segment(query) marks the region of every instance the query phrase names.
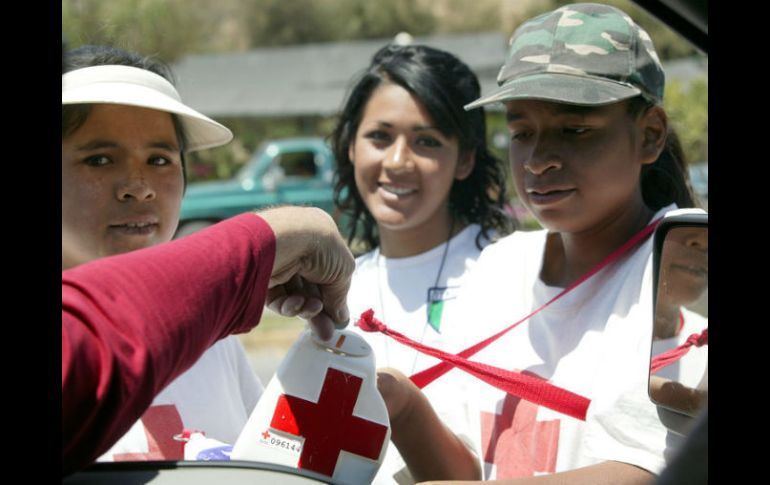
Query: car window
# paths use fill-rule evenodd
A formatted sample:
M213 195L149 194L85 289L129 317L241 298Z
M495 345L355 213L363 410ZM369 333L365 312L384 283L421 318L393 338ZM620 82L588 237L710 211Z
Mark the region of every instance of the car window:
M316 5L295 0L271 1L225 1L219 9L216 2L190 1L194 8L185 7L185 2L166 2L164 17L169 21L158 23L160 15L134 1L67 0L63 2L62 26L72 48L88 42L119 45L145 53L156 53L172 65L182 97L232 128L237 138L228 147L190 155L187 161L189 182L211 178L235 178L240 181L253 179L258 167L250 158L272 140L290 136L327 136L350 78L380 43L390 39L394 33L405 29L415 36L415 42L424 41L451 51L470 63L481 79L483 93L492 87L507 49L505 42L519 21L568 1L512 2L505 0L410 2L358 2L329 0L302 11L297 5ZM667 27L654 31L645 25L659 48L667 78L665 107L683 143L692 187L703 209L708 209L708 56L686 51L680 36ZM260 326L250 333L238 336L247 352L249 363L266 385L283 356L305 326L302 320L284 318L266 310ZM323 173L324 164L316 162L316 151L297 151L278 154L270 166L278 175L298 180L328 176L331 185L331 173ZM488 109L488 135L499 159L506 160L509 140L502 110ZM359 10L375 12L366 21L337 23L341 15L328 6L354 4L362 5ZM510 189L508 210L517 217L521 230L539 227ZM277 55L267 49L281 49L304 62L273 63ZM640 11L628 0L606 1L634 14ZM343 35L358 24L367 26L366 36ZM397 6L419 10L412 15L396 15ZM296 104L281 112L281 103L295 100ZM284 15L287 20L284 31L279 29ZM408 25L396 25L402 16ZM203 61L217 63L214 70ZM157 24L161 33L150 30ZM151 6L164 2L144 2ZM312 98L320 108L307 101ZM267 160L261 158L260 169Z
M315 177L317 173L317 168L315 162L315 153L310 151L300 151L296 152L289 152L280 154L274 162L281 168L283 173L286 177L311 178Z

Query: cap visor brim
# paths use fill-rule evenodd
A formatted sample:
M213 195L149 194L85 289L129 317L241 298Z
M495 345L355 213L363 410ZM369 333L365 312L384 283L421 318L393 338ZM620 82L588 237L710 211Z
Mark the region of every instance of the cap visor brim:
M233 138L233 134L228 128L174 99L153 89L134 84L122 83L104 83L69 89L62 92L62 104L118 104L141 107L163 111L178 115L187 136L187 144L186 151L194 151L226 144Z
M602 79L558 73L547 73L524 77L507 83L500 87L492 93L465 106L464 110L471 110L487 104L519 99L531 99L579 105L596 106L608 104L624 100L641 94L640 90L636 87Z

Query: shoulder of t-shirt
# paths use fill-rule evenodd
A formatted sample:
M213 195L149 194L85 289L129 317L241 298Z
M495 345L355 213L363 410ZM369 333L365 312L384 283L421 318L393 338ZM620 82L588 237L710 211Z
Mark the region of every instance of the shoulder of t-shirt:
M367 265L376 263L375 252L376 254L377 250L373 250L359 256L355 260L356 266L356 270Z
M501 254L511 255L511 251L521 252L519 251L530 251L536 248L540 248L544 245L548 231L544 229L532 231L517 231L502 238L484 248L479 261L497 257Z
M668 206L663 208L658 211L657 215L667 218L674 216L682 215L697 214L707 214L706 210L699 208L677 208L676 204L672 204Z
M221 339L211 346L207 352L212 350L216 348L217 349L227 353L238 352L243 350L243 346L238 336L236 335L230 335L222 339Z
M206 365L218 365L219 363L228 361L234 356L237 351L240 344L237 336L233 335L230 335L217 341L208 348L195 363L191 369L203 364L205 361Z
M680 311L682 312L685 324L682 333L701 331L708 326L708 319L702 315L691 310L685 307L681 307Z

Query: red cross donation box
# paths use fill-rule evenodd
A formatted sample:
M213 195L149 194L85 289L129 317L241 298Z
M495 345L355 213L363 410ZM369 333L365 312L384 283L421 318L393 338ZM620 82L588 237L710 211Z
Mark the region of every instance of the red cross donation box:
M305 331L290 349L266 388L235 444L231 456L232 460L250 460L273 463L317 472L330 477L334 483L355 485L370 484L384 458L390 435L389 420L385 405L376 387L375 364L371 348L360 336L350 330L337 330L329 341L323 342L309 331Z

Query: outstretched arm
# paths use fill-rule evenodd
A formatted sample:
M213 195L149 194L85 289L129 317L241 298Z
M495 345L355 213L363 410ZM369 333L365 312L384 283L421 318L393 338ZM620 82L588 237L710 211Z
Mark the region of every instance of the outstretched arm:
M247 332L258 323L269 289L286 297L299 296L299 309L320 335L330 335L335 324L344 325L347 311L344 302L355 262L331 220L318 209L286 208L269 210L261 217L246 213L180 240L96 261L62 272L62 436L63 474L84 467L109 448L139 418L157 393L194 363L215 341L229 334ZM306 296L306 288L313 288L313 297ZM285 285L289 280L298 282L299 286Z
M477 479L481 477L478 459L463 443L456 435L443 424L420 389L398 370L386 368L378 370L378 388L385 401L390 418L391 428L391 440L399 451L415 480L468 479Z
M263 220L250 214L234 218L196 235L149 248L99 260L62 272L62 434L63 472L68 473L88 464L112 445L141 415L160 391L177 376L189 368L210 345L228 334L247 331L257 323L261 315L275 252L275 240L269 225Z

